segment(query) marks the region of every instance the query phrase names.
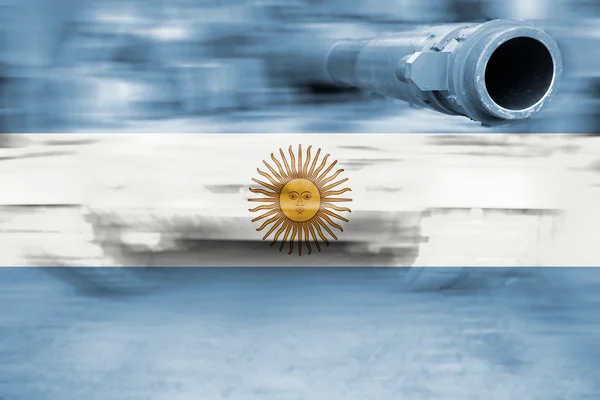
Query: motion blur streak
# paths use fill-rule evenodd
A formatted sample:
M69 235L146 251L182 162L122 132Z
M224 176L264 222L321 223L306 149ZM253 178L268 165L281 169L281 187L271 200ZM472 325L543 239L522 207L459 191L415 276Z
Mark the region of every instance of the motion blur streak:
M553 38L559 46L563 61L562 82L552 101L540 113L491 130L527 132L593 133L599 131L600 56L599 7L596 0L402 0L341 0L323 1L293 0L248 1L178 0L168 1L111 0L93 1L64 0L1 0L0 5L0 132L144 131L149 132L480 132L480 124L462 117L437 113L427 108L415 108L392 97L373 94L371 86L364 90L290 82L290 57L281 56L293 49L309 58L310 54L330 42L411 35L414 30L435 30L437 26L460 23L464 26L492 26L495 19L524 19ZM551 71L544 49L531 41L516 39L499 48L488 73L490 95L502 109L524 109L542 95ZM539 85L532 96L504 96L510 69L522 66L531 58L538 61ZM479 120L490 118L489 110L467 105L469 101L459 104L471 110L460 110L446 104L445 109ZM496 62L512 54L522 61L508 65ZM424 99L416 103L436 108L436 100Z
M165 289L150 296L125 297L104 295L84 296L35 268L0 268L0 396L6 400L88 400L287 399L425 399L472 400L484 398L498 400L598 399L600 392L597 372L600 367L600 314L600 269L537 268L498 287L492 274L436 292L413 293L403 289L395 269L232 269L158 268L156 272L162 274Z

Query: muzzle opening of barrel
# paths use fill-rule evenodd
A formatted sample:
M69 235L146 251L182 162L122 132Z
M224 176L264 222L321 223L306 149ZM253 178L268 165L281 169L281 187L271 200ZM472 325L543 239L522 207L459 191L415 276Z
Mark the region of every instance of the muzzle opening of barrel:
M529 37L518 37L509 40L500 45L492 54L487 63L485 71L485 87L490 97L498 106L511 111L519 111L524 110L536 104L546 96L552 84L554 75L554 64L552 55L549 49L540 41Z

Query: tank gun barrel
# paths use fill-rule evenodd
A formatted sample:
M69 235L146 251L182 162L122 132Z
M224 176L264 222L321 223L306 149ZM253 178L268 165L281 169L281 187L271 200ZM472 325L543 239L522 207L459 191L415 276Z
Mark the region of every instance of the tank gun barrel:
M287 55L284 62L296 83L359 88L452 115L462 115L485 124L492 124L528 118L543 109L557 91L563 67L561 53L555 41L539 28L520 20L502 19L479 24L466 23L436 26L370 39L330 41L322 43L318 40L303 44L304 50Z

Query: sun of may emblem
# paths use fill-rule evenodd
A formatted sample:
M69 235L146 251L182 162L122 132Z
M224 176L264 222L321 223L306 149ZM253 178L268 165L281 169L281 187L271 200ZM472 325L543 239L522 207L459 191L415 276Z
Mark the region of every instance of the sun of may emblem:
M333 203L349 202L353 199L338 196L350 191L350 188L339 188L348 178L336 180L344 170L340 169L334 173L330 173L338 161L334 161L326 167L329 154L324 157L318 166L321 149L311 158L311 145L307 150L304 162L302 147L299 144L297 158L292 149L292 145L288 148L290 161L287 160L283 150L279 149L281 161L272 153L271 158L276 168L263 161L270 173L257 169L258 173L270 182L252 179L263 188L250 188L250 192L261 194L266 197L247 199L251 202L268 203L249 210L253 212L265 211L251 222L255 222L267 218L257 230L258 232L270 227L262 239L265 240L273 233L272 247L281 236L280 252L288 242L290 255L294 250L294 242L298 243L298 255L302 255L303 243L308 248L308 255L312 253L311 240L320 252L320 241L329 246L327 234L338 240L332 228L343 232L343 228L333 219L348 222L348 220L335 212L352 212L349 208L341 207Z

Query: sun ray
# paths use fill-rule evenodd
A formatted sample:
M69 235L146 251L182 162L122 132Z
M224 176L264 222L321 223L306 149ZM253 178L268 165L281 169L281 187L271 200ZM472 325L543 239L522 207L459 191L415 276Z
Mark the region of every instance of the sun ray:
M349 178L345 178L341 180L333 183L325 187L322 187L321 189L323 193L324 193L333 188L349 180L347 179Z
M316 178L315 177L315 182L317 182L317 183L324 179L327 175L333 168L337 163L337 160L336 160L328 167Z
M335 180L340 173L344 172L344 169L338 169L334 174L329 176L330 177L325 176L324 175L322 179L315 181L315 185L317 185L322 190L323 186L332 181Z
M310 238L307 224L304 224L302 228L303 228L304 233L305 243L307 247L308 251L308 255L311 255L312 253L312 249L310 243ZM301 246L301 244L298 245Z
M275 157L273 153L271 153L271 157L272 161L276 164L282 177L283 177L282 181L287 181L290 179L291 179L286 173L281 164Z
M291 221L287 219L284 219L284 223L276 233L272 242L270 245L273 246L277 241L282 232L291 224Z
M282 212L279 216L279 218L264 236L262 240L266 240L269 235L282 224L286 219L284 214L283 216Z
M319 211L318 215L320 216L322 222L324 220L327 222L332 226L340 230L340 232L343 232L343 228L338 224L333 221L325 214L320 211Z
M299 224L295 223L293 225L292 237L291 235L290 242L290 247L288 254L292 254L292 253L294 249L294 244L296 237L296 236L298 229L298 225Z
M288 151L290 155L290 159L291 159L290 163L292 171L292 174L293 178L297 178L298 177L298 173L296 169L296 159L292 149L292 147L290 144Z
M349 188L344 188L344 189L333 191L324 192L322 195L324 197L335 195L339 195L350 191L352 190Z
M294 177L290 168L290 166L286 158L282 149L280 147L279 151L282 158L283 164L284 162L285 169L289 178L289 179L293 179Z
M281 211L277 209L274 209L261 215L253 219L252 222L255 222L267 217L268 217L277 213L281 213Z
M321 153L321 149L319 148L311 165L310 169L306 175L307 180L308 179L312 179L311 178L314 173L315 167L318 161L320 153Z
M305 225L307 225L311 233L311 235L316 246L318 251L321 252L321 251L317 236L313 227L313 223L309 223Z
M308 166L310 162L311 158L311 150L312 146L309 146L307 149L307 157L303 167L302 172L303 177L306 177L308 172Z
M275 216L266 221L262 224L260 228L259 228L255 230L260 231L264 229L265 227L274 222L278 219L278 217L280 216L276 215Z
M278 204L278 199L272 197L269 197L265 198L249 198L248 201L251 202L268 202L272 203L276 205Z
M269 169L274 176L282 182L283 182L287 179L285 178L274 170L265 160L263 160L263 164ZM280 171L281 172L282 172L282 168L281 167L279 164L277 164ZM270 155L273 157L273 154Z
M336 241L338 239L334 232L323 222L323 218L320 218L316 220L318 224L322 226Z
M340 198L326 197L322 197L322 202L327 202L331 203L336 202L349 202L354 201L350 198Z
M347 212L351 212L352 211L348 208L344 207L339 207L333 204L329 203L322 203L321 206L322 209L331 208L337 211Z
M320 172L325 166L330 155L331 154L327 154L324 158L319 166L308 179L312 181L314 181L316 176L318 176Z
M272 185L266 183L255 178L252 178L252 182L253 181L275 192L279 191L279 188Z
M277 203L274 203L270 205L261 205L249 210L251 212L256 212L262 210L268 210L276 208L279 206Z
M321 212L330 216L341 220L345 222L349 222L349 220L331 211L324 208L321 208L320 212Z
M302 155L303 157L302 150L302 146L303 145L299 144L298 149L298 177L304 177L303 174Z
M279 251L281 252L283 250L285 243L286 243L289 236L290 231L293 225L293 222L289 221L290 222L287 226L286 230L283 237Z
M273 185L281 189L284 185L280 182L276 181L272 176L264 172L257 168L257 172L268 179L271 183ZM281 178L281 177L277 174L278 177Z
M260 189L250 188L250 191L254 193L258 193L263 194L268 197L271 197L276 198L280 196L277 193L273 192L269 192L263 189Z
M338 239L335 235L320 219L316 218L315 217L315 221L313 224L322 240L325 242L327 247L329 247L329 242L321 230L321 226L323 226L330 234L334 239Z
M352 190L339 185L348 182L348 178L338 178L344 169L333 170L339 161L334 161L328 166L330 153L320 159L321 149L318 149L312 158L312 146L306 147L306 156L303 152L303 145L298 143L297 154L291 144L287 149L289 160L283 147L279 147L280 158L271 153L273 165L262 160L268 171L256 170L260 177L252 178L252 182L259 186L250 188L251 193L256 193L265 197L249 198L248 202L260 202L264 203L248 210L261 213L250 222L263 222L257 231L265 231L263 241L273 236L271 244L280 243L279 252L287 248L290 255L296 251L300 257L303 253L303 246L306 246L307 254L312 254L314 246L321 253L321 242L329 247L330 241L339 239L333 230L345 231L340 224L350 221L337 212L352 212L349 208L335 205L341 202L351 202L352 198L338 198L337 196Z
M303 243L302 238L303 228L301 224L297 224L298 228L298 255L301 256L302 254L302 247Z

